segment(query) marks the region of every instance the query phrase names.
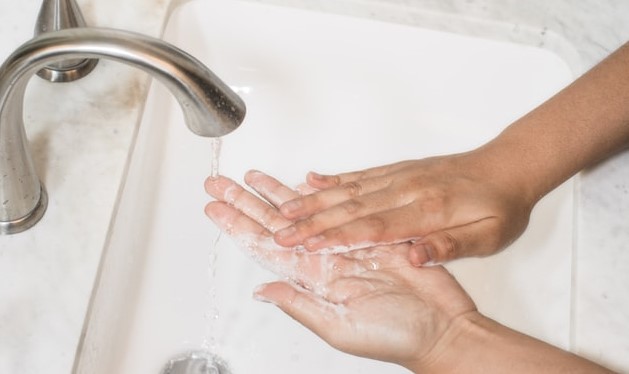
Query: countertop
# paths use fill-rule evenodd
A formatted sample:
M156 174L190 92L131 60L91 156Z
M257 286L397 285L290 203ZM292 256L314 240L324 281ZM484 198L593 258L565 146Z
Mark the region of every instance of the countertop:
M33 79L27 92L25 107L25 121L36 166L50 196L48 211L41 222L24 234L0 238L0 373L70 373L102 250L107 242L108 229L150 81L145 74L116 63L101 61L98 69L88 77L72 84L59 85ZM347 14L532 45L550 50L564 59L578 76L629 39L629 0L542 1L482 0L249 0ZM623 217L629 210L629 153L624 152L582 173L578 176L576 244L573 271L573 333L571 349L620 370L629 371L629 221ZM125 29L159 37L172 7L184 1L172 0L78 0L89 25ZM18 46L31 37L40 2L33 0L12 1L0 0L0 55L4 59Z

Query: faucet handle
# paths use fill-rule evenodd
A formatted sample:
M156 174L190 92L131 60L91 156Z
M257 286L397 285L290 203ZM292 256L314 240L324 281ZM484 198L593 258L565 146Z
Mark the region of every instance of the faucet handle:
M78 5L75 0L43 0L41 8L36 22L35 31L35 36L45 33L65 29L86 27L86 23ZM44 79L53 82L69 82L80 79L90 73L98 63L98 59L71 59L47 66L38 72L37 75Z

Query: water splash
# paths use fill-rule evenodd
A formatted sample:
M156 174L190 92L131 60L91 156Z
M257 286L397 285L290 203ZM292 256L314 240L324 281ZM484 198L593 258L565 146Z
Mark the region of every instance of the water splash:
M209 249L208 258L208 277L207 281L209 286L207 298L209 298L209 308L204 315L206 323L206 337L201 347L207 351L216 352L217 348L217 342L218 326L220 315L218 304L216 280L218 253L218 247L222 232L219 231L214 241ZM219 170L220 154L222 146L222 138L211 138L210 178L215 179L219 177Z
M222 138L211 138L211 153L210 174L210 178L214 179L218 178L219 174L219 168L220 154L222 146Z
M216 280L218 253L218 246L222 233L219 231L209 251L208 258L208 287L209 308L204 315L206 324L206 337L202 345L202 349L212 352L217 352L217 341L218 325L220 314L218 303Z

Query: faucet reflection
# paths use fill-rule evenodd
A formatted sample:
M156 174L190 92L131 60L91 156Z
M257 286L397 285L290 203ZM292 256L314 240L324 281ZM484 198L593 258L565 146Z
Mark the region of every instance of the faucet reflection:
M204 65L193 57L171 45L158 39L130 32L109 29L75 28L43 34L24 44L13 53L0 68L0 234L14 234L28 229L38 222L45 212L47 200L45 189L35 172L25 133L23 119L23 101L27 84L31 77L45 66L73 59L104 58L114 60L137 67L158 79L173 93L182 108L187 125L194 134L207 137L217 137L228 134L239 126L245 115L245 104L235 93Z

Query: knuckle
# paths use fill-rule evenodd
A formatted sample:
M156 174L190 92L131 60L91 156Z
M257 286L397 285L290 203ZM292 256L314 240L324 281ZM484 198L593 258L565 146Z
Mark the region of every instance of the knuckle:
M291 201L286 204L289 208L291 214L295 215L300 216L306 215L318 210L323 204L319 197L315 194L311 195L307 195L303 196Z
M235 205L238 201L242 199L245 193L245 190L241 187L237 185L235 185L225 190L223 198L224 201L231 205Z
M341 176L337 175L332 175L334 176L330 176L329 178L332 185L338 186L342 184L342 180Z
M351 241L351 232L349 232L344 225L339 227L327 228L320 234L328 240L333 242L337 245L348 245Z
M322 234L330 241L334 243L334 245L345 246L350 246L353 242L356 235L355 231L350 228L346 226L339 226L341 227L330 228L325 230Z
M369 235L372 239L379 240L383 239L388 227L386 220L381 217L377 215L373 215L365 218L365 224L371 235Z
M276 216L276 210L269 206L263 209L259 217L259 221L264 225L266 225L270 223Z
M340 207L342 208L345 213L351 216L355 216L356 215L361 211L364 206L362 203L356 200L352 199L342 203Z
M360 196L362 193L363 188L361 184L355 181L351 181L353 182L348 182L342 185L342 187L345 192L348 196L353 197Z
M321 209L326 206L326 195L314 193L316 194L306 195L301 198L302 207L306 212L310 212Z
M443 232L442 234L437 236L437 240L434 244L443 260L448 260L455 259L458 254L460 246L459 242L454 236L447 232Z
M297 222L295 226L298 231L302 233L307 235L317 230L318 229L318 225L317 221L312 218L314 217L307 217Z
M367 170L363 170L358 173L357 180L363 180L369 178L369 172Z

